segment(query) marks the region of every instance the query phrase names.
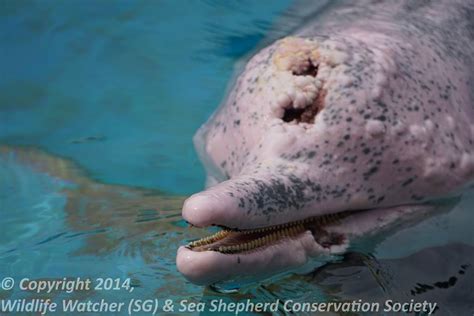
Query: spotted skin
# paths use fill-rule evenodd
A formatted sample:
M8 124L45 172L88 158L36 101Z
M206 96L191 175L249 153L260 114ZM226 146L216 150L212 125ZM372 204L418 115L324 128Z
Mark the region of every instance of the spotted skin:
M387 1L361 0L357 1L334 1L294 33L261 50L249 60L221 106L196 134L194 140L199 154L208 172L208 188L188 198L183 206L183 218L197 226L222 225L233 228L248 229L285 223L325 214L351 210L360 210L334 224L311 230L252 251L233 255L212 251L197 252L182 246L178 249L177 268L186 278L197 284L210 284L226 280L268 276L307 263L309 258L344 252L351 241L363 236L374 235L436 214L436 207L429 202L436 199L460 194L474 181L474 44L474 1L423 1Z
M232 227L249 228L279 224L321 214L351 209L366 209L425 202L437 198L455 194L472 183L474 176L474 62L474 1L359 1L334 4L315 21L311 21L292 35L279 40L257 53L246 65L223 104L195 136L196 146L212 178L219 183L191 197L184 205L183 217L199 226L218 224Z

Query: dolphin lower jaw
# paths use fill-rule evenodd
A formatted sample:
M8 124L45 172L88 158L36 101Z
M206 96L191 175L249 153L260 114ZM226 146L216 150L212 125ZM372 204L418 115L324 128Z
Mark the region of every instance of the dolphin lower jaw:
M314 217L285 224L248 230L224 229L214 235L192 242L185 246L181 246L178 251L177 262L178 270L188 279L194 283L206 285L226 280L247 277L256 277L261 278L299 267L308 262L309 258L342 253L348 248L351 241L361 236L374 234L394 226L398 223L405 223L411 220L415 221L432 211L433 206L425 205L408 205L387 208L356 211L346 211Z
M317 254L317 246L311 233L307 231L295 237L282 239L278 242L251 252L243 254L226 254L215 251L203 251L199 252L191 250L185 246L181 246L178 250L176 265L179 271L190 281L196 284L203 285L208 285L215 284L222 281L235 280L243 278L264 278L293 267L297 267L306 263L310 259L309 254Z

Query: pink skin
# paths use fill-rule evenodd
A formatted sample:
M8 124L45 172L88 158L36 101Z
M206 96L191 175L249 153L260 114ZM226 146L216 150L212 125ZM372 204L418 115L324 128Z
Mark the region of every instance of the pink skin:
M474 180L474 97L472 76L474 47L467 28L455 27L453 23L469 23L462 14L470 4L443 1L413 9L410 2L397 1L374 5L362 1L332 8L316 22L311 22L294 35L278 41L257 53L247 64L223 104L195 136L196 147L208 171L210 187L190 197L183 206L183 218L195 226L221 225L232 228L248 229L285 223L325 214L351 210L370 209L373 217L394 206L419 204L442 197L458 194ZM240 256L241 263L236 265L236 256L208 252L196 253L181 247L177 258L178 269L193 282L204 284L245 274L258 274L300 264L308 258L324 251L306 234L293 240ZM357 215L359 231L346 237L377 231L380 225L367 216ZM447 38L442 31L453 33ZM313 120L303 119L307 113ZM400 217L406 213L394 212Z

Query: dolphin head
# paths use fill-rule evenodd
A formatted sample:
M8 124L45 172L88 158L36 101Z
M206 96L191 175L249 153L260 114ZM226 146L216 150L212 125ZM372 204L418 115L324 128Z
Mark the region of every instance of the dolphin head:
M225 228L215 235L178 249L177 268L193 282L207 284L257 271L261 273L301 264L310 256L345 249L349 236L376 231L417 210L432 199L452 194L467 184L474 174L474 156L471 150L474 130L463 111L444 111L453 106L454 94L459 102L468 102L466 91L454 76L439 76L444 65L434 68L410 55L417 47L380 37L375 41L372 37L352 31L350 36L322 38L286 37L260 51L248 62L223 104L195 136L195 144L210 173L220 182L188 198L183 207L183 217L193 225L201 227L216 225ZM431 86L452 86L451 95L443 100Z

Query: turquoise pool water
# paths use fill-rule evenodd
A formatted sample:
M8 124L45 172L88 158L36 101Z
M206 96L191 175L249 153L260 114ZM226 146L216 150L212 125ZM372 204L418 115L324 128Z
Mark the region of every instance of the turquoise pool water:
M186 227L179 214L184 197L203 188L204 173L192 146L192 135L218 105L223 96L236 62L270 39L289 32L298 18L289 0L228 2L224 1L26 1L0 0L0 230L0 277L46 279L111 277L131 280L133 291L94 291L40 294L21 290L0 291L0 299L17 298L69 298L124 301L134 298L202 302L218 298L232 303L250 299L261 302L288 299L305 301L409 299L421 297L439 302L441 311L458 313L473 312L474 237L469 223L474 223L473 196L465 196L449 211L418 224L395 232L388 238L360 242L347 257L303 275L292 274L245 287L236 293L224 294L186 282L176 270L175 255L177 246L206 233ZM448 256L453 259L448 263L433 264Z

